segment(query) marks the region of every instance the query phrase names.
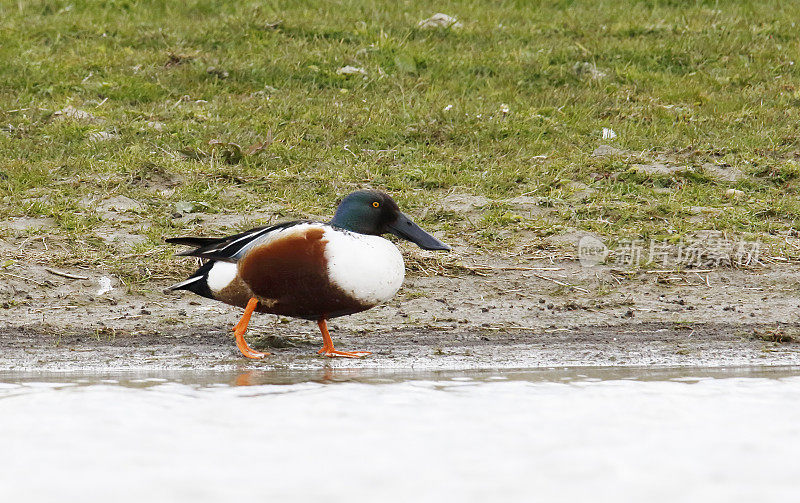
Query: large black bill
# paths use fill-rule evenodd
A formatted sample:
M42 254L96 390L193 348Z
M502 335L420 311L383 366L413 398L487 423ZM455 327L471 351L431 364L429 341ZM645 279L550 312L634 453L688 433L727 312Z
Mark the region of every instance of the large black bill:
M440 241L422 229L404 214L400 213L397 219L393 223L388 226L389 232L403 239L413 242L422 248L428 250L450 250L450 247Z

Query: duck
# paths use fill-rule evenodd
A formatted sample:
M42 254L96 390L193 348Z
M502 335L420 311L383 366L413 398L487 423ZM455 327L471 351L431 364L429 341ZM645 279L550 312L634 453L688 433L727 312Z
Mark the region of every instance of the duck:
M390 300L399 290L405 277L405 265L402 254L395 244L382 236L389 234L414 243L422 249L449 251L450 247L424 230L405 214L388 194L378 190L369 189L352 192L340 202L332 219L327 223L308 220L296 220L253 229L227 237L174 237L166 239L166 243L192 246L178 255L202 258L204 263L187 279L168 287L167 291L186 290L201 296L244 309L244 313L233 329L237 347L245 358L260 359L270 355L250 348L244 338L252 313L257 312L316 321L322 336L324 346L317 352L326 357L356 358L372 354L368 351L340 351L335 349L327 325L328 320L364 311Z

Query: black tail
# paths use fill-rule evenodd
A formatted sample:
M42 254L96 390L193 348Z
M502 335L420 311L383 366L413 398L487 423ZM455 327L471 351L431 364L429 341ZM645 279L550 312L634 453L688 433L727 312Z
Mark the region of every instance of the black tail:
M166 291L181 290L187 290L204 297L215 299L207 283L207 276L215 262L211 260L209 260L198 269L192 276L185 280L175 284L167 288ZM178 240L183 238L174 238Z

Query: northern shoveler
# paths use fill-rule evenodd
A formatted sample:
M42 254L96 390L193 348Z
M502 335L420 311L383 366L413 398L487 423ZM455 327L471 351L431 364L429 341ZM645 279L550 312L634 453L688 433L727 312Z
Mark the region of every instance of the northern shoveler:
M197 248L178 255L199 257L207 260L190 278L172 286L168 290L186 290L245 309L243 316L234 328L237 346L245 357L258 359L270 354L252 350L243 338L251 316L256 311L317 321L323 340L323 346L319 353L325 356L359 357L370 353L366 351L339 351L334 348L327 327L327 319L364 311L392 298L403 283L405 268L403 258L396 246L380 236L388 232L428 250L450 250L448 246L426 232L400 211L395 201L387 194L374 190L359 190L342 199L331 222L295 221L250 230L236 235L220 238L180 237L167 239L168 243L190 245Z

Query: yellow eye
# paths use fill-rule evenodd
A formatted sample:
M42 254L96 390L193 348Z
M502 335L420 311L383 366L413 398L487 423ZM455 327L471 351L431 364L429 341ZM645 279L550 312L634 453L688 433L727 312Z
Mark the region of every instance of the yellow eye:
M380 206L380 203L376 201L372 203L373 208L374 207L377 208Z

